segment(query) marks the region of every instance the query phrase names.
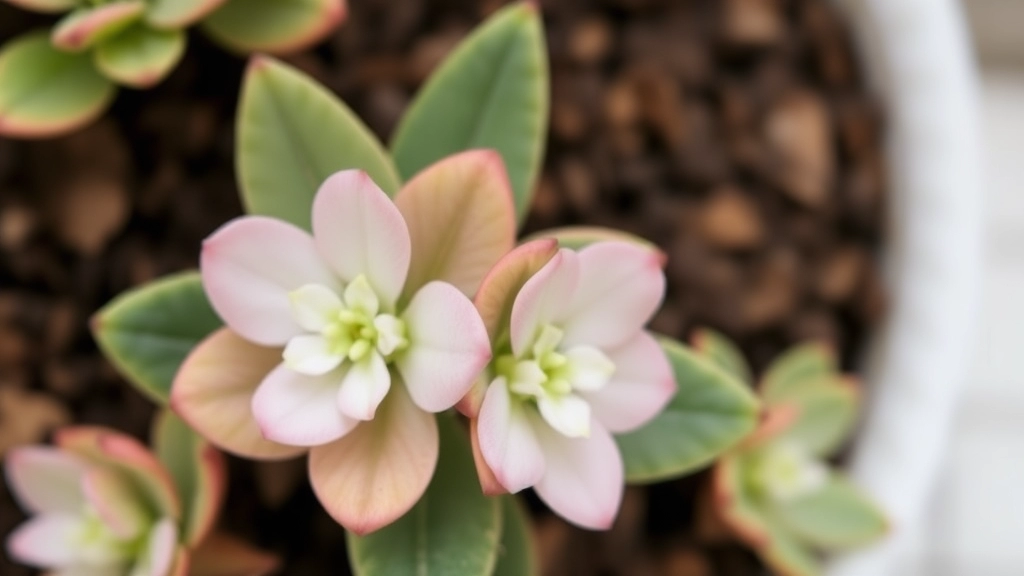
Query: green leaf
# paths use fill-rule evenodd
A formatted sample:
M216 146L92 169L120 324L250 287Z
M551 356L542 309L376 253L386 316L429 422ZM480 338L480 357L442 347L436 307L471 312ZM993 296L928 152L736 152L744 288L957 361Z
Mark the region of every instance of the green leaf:
M836 375L828 380L818 380L812 385L805 385L786 398L784 403L794 405L797 409L797 420L780 434L780 439L789 439L802 445L812 454L819 457L825 457L837 450L848 437L856 424L860 398L858 389L853 381Z
M102 351L128 380L159 404L166 404L175 373L193 347L223 324L206 299L198 273L187 272L165 278L121 295L99 311L93 320L93 332Z
M79 4L76 0L6 0L10 4L16 6L25 10L43 13L60 13L70 10Z
M747 436L757 425L759 406L758 401L748 388L731 375L678 342L665 338L660 342L671 363L679 389L664 411L648 424L636 431L616 437L624 459L627 481L635 483L659 481L683 475L706 465Z
M768 565L781 575L790 576L819 576L824 572L821 563L812 550L794 535L785 530L776 528L771 533L771 541L761 552L762 557Z
M349 533L347 539L351 562L356 576L387 576L405 574L424 576L440 576L457 574L461 576L489 576L494 569L502 521L500 501L484 496L480 490L466 432L452 417L441 415L439 419L441 450L434 478L420 502L407 514L394 523L372 534L362 537Z
M888 530L888 522L881 510L850 482L838 475L833 475L822 489L792 502L776 504L772 515L782 524L800 538L813 545L829 550L850 549L868 544L884 536Z
M427 166L449 155L472 148L494 148L500 152L506 165L515 195L517 214L521 223L528 211L535 181L541 165L547 128L549 103L549 84L546 49L541 21L536 6L529 3L520 3L501 10L479 28L448 57L420 92L397 128L392 145L395 160L403 177L408 179Z
M342 22L346 15L346 3L342 0L229 0L203 21L203 28L207 34L230 49L241 52L255 52L286 53L298 51L319 42Z
M738 347L724 335L711 329L701 328L694 335L694 348L701 354L708 358L718 366L744 383L752 383L753 379L750 368Z
M386 193L393 194L400 187L400 180L392 162L377 139L343 103L309 77L289 66L267 57L256 57L251 61L243 87L238 116L238 169L243 199L249 212L283 219L306 229L310 227L312 201L321 184L331 175L340 170L356 168L365 170Z
M821 379L836 374L837 366L833 351L829 347L816 343L796 346L774 361L764 376L761 392L763 399L770 405L786 398L807 385L813 385Z
M138 88L148 88L162 81L178 63L185 52L186 36L184 32L179 30L160 31L138 24L114 37L99 44L94 54L95 63L98 69L109 78L123 85Z
M43 138L69 132L92 121L104 111L115 95L115 86L96 71L88 56L59 51L52 46L47 33L32 33L13 40L0 49L0 135L27 138Z
M534 233L522 240L523 243L534 240L546 238L552 238L558 241L560 247L578 250L583 248L592 243L603 241L616 241L634 243L660 252L660 248L652 242L642 237L618 230L594 226L570 226L545 230Z
M58 22L52 33L51 40L54 46L63 50L76 52L85 50L115 35L141 18L146 6L142 0L123 0L97 6L78 8Z
M149 0L145 18L146 23L157 29L168 30L182 29L198 21L223 4L225 0Z
M187 544L194 545L203 539L212 527L217 515L224 491L226 475L223 457L209 443L199 436L183 421L170 410L165 408L155 419L152 437L155 454L170 473L182 502L182 537Z
M532 576L538 573L535 551L533 547L532 534L528 515L517 497L510 495L502 497L503 521L501 544L499 548L496 567L491 576Z

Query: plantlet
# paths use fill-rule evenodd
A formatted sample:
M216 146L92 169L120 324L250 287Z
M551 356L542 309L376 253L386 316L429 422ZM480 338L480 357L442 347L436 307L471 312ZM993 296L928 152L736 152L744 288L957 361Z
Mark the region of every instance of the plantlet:
M66 13L49 34L35 31L14 39L0 49L0 135L25 138L50 137L75 130L99 116L114 98L117 85L138 89L149 88L163 80L178 63L186 50L186 28L197 23L215 40L233 51L283 53L299 50L319 41L344 19L346 8L344 0L7 0L14 5L42 13Z
M721 458L713 472L713 507L722 520L776 571L787 576L816 576L822 573L819 553L855 548L871 543L885 535L888 529L884 515L869 499L824 460L846 441L856 421L860 398L855 380L838 372L832 352L820 345L810 344L794 348L779 358L767 371L759 388L765 411L761 426L744 443ZM709 330L696 334L695 348L737 379L750 381L750 372L738 350L723 337Z
M71 427L56 432L56 447L33 446L14 449L6 457L5 468L12 491L24 508L34 515L11 534L7 542L9 555L19 562L69 575L150 576L211 576L231 574L264 574L274 569L278 560L224 534L211 533L226 489L225 465L220 454L168 412L159 417L154 431L155 455L133 438L100 427Z

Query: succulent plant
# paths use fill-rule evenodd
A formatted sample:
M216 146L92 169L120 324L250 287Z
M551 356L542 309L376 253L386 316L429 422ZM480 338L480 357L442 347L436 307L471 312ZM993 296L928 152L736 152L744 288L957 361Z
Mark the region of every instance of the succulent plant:
M821 554L864 546L883 537L888 531L887 519L875 503L825 460L846 443L857 421L861 395L855 379L838 371L833 353L821 344L804 344L785 353L768 368L758 387L765 411L759 428L737 448L724 455L713 468L712 508L740 539L757 552L775 571L784 576L817 576L822 573ZM705 329L695 336L695 349L737 379L750 382L752 373L736 347L723 336Z
M43 138L69 132L93 120L105 110L115 97L117 86L140 89L149 88L163 80L179 62L186 49L188 27L196 23L216 41L233 51L282 53L299 50L320 40L344 19L346 12L345 0L7 0L14 5L38 12L64 14L49 33L37 31L15 38L0 49L0 135L24 138Z

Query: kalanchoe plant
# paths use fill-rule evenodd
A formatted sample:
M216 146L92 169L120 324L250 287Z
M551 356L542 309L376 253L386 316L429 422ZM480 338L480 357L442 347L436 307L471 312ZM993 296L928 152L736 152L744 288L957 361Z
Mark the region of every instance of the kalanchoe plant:
M31 518L15 530L7 540L8 554L16 561L67 576L242 576L266 574L275 568L278 560L224 534L211 533L226 489L223 457L170 413L160 416L154 431L155 455L132 437L100 427L67 427L56 432L55 447L37 446L17 448L8 454L4 463L10 488Z
M605 529L615 516L623 482L652 482L677 477L707 465L755 429L758 401L735 378L681 344L642 332L664 289L661 252L631 235L593 228L547 231L514 251L516 223L527 214L545 139L549 89L539 14L534 4L517 4L499 11L451 54L414 99L387 151L341 101L299 71L264 56L251 60L238 112L238 175L247 216L224 226L204 244L200 274L186 272L123 295L97 314L93 327L101 347L125 376L159 403L169 403L206 438L234 454L257 459L284 459L309 452L309 474L319 500L348 531L349 557L356 574L456 573L471 576L535 574L525 514L513 495L489 497L482 492L477 469L489 493L535 485L554 509L583 526ZM539 474L536 461L516 463L485 443L522 429L512 407L527 409L533 434L544 435L545 467ZM459 401L469 425L448 408ZM491 463L503 482L490 477Z
M178 63L186 50L186 29L197 22L214 40L237 52L261 51L279 53L299 50L320 40L345 19L346 0L7 0L27 10L64 15L49 33L38 31L16 38L0 49L0 135L27 138L47 137L69 132L89 122L104 111L114 97L117 85L133 88L149 88L164 79Z
M808 344L794 348L778 359L766 372L759 387L765 412L761 426L743 444L720 459L713 470L713 507L722 520L780 574L787 576L816 576L822 573L819 553L862 547L882 537L888 531L886 518L874 503L824 460L846 441L856 422L860 398L855 379L838 372L833 354L824 345ZM750 372L738 350L722 335L706 330L696 334L695 345L700 352L739 378L750 381Z

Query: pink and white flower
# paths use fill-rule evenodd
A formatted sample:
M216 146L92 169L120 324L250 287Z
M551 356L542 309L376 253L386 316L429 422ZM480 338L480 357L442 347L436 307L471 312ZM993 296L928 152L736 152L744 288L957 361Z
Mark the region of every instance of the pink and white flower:
M647 423L663 409L676 389L672 371L656 340L642 328L662 302L665 286L660 254L647 247L616 241L597 242L577 252L556 248L551 240L526 244L504 258L485 280L476 301L486 324L492 328L506 324L507 339L499 327L491 333L496 342L508 340L506 346L497 350L475 425L479 454L487 465L480 471L485 490L517 492L531 486L556 513L585 528L607 529L615 518L621 499L624 481L622 458L611 434L629 432ZM499 303L514 296L509 318L497 318L509 309ZM539 268L526 282L515 280Z
M362 170L340 171L323 183L312 204L312 234L288 223L263 216L245 216L225 225L204 242L200 269L208 298L227 326L200 344L183 364L172 389L172 405L195 429L229 451L255 458L285 458L309 451L311 483L323 504L340 523L358 533L370 532L398 518L419 499L431 478L438 454L438 434L433 414L451 407L464 395L492 356L486 330L468 295L474 293L485 273L514 243L512 193L499 155L490 151L472 151L448 158L423 171L399 192L393 203Z

